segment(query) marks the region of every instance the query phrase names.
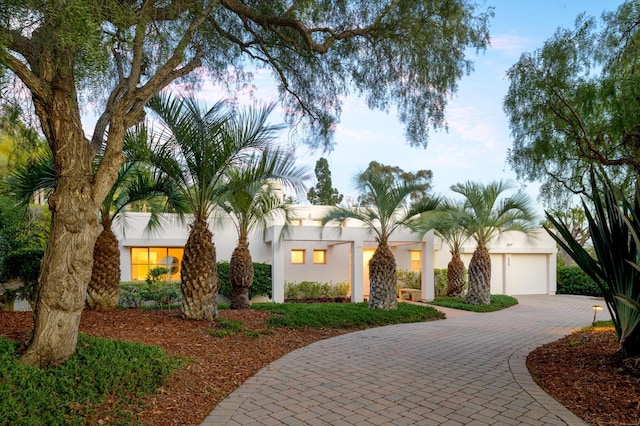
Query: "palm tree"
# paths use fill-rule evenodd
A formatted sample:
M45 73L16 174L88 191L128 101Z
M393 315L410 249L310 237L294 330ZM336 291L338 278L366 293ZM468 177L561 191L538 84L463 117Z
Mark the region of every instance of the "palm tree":
M492 182L485 186L480 183L467 181L466 183L453 185L451 190L465 196L464 207L460 220L468 236L472 237L477 242L477 247L472 256L469 266L469 289L466 299L467 304L490 304L491 260L487 245L502 232L513 230L528 233L533 229L535 217L530 198L524 193L520 191L510 197L499 200L505 191L513 189L512 185L502 182Z
M94 247L92 274L87 289L87 305L90 309L103 310L117 309L120 284L120 256L119 243L112 229L113 222L124 218L128 206L143 200L148 203L151 214L147 229L152 230L160 227L159 214L168 206L180 209L180 202L172 182L152 175L140 156L145 151L147 134L145 126L139 126L126 132L124 150L127 160L119 170L117 179L101 206L100 213L100 220L103 227ZM37 157L27 166L18 168L7 178L7 185L13 198L24 204L28 204L35 191L43 190L45 197L55 189L55 171L52 154L48 151ZM100 155L96 160L97 165L102 160Z
M419 184L391 179L380 174L365 171L356 176L356 185L359 190L372 201L371 207L362 206L353 208L335 207L323 218L323 225L335 221L342 222L349 218L353 218L362 222L375 232L378 245L369 263L370 291L369 308L389 310L397 309L396 270L396 265L394 256L388 244L389 237L399 226L407 226L415 216L436 208L439 202L435 199L422 199L412 204L410 208L402 208L403 204L409 195L420 188Z
M446 295L450 297L461 297L464 290L465 282L465 267L461 257L461 252L462 246L467 237L466 231L462 226L462 217L464 213L464 206L461 202L457 202L453 200L447 200L435 211L426 213L417 219L412 226L415 231L420 232L424 235L428 231L432 229L448 245L451 255L451 259L447 266L447 288Z
M279 192L283 184L290 186L299 193L305 190L303 182L309 177L307 168L297 168L293 166L294 158L291 154L277 151L266 151L256 156L241 168L234 169L229 174L230 186L232 190L226 193L220 205L235 224L238 235L238 243L231 256L229 268L229 278L232 290L231 309L246 309L250 307L248 291L253 281L253 265L248 240L249 233L256 230L266 233L268 222L279 216L284 218L285 227L289 220L289 206ZM280 179L267 179L268 176L280 176Z
M268 147L281 127L266 124L267 119L274 106L251 108L243 112L233 111L220 101L208 110L203 109L193 97L177 98L162 94L153 98L148 105L161 121L161 132L156 138L151 150L151 161L160 173L175 182L187 203L192 222L181 265L181 290L183 297L181 309L185 318L199 320L213 320L217 315L217 305L216 301L219 282L217 275L215 246L208 221L224 195L230 190L228 175L229 171L246 163L258 152Z

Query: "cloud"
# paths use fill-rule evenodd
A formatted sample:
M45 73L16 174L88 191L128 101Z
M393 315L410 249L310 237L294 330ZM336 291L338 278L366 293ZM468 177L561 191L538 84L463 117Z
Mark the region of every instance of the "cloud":
M508 34L502 34L491 37L491 47L490 49L504 54L508 56L517 58L524 52L531 49L533 41L532 39L526 37Z
M481 142L486 150L493 150L499 146L495 142L500 132L494 116L482 112L475 107L469 106L453 107L447 112L449 133L457 136L466 141Z

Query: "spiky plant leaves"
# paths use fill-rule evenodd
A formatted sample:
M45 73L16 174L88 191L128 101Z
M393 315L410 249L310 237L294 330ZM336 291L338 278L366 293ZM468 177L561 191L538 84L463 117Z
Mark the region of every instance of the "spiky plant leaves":
M570 230L558 219L547 213L547 218L556 230L557 234L547 227L548 232L556 241L574 260L582 270L594 280L599 287L612 318L619 341L619 352L624 356L636 356L640 354L640 313L625 300L640 302L640 270L637 266L640 262L640 245L637 238L640 233L640 207L638 203L640 191L637 185L635 198L632 202L614 188L606 177L597 177L592 171L591 182L593 195L602 193L602 197L593 198L592 210L583 202L596 258L593 258L571 234Z

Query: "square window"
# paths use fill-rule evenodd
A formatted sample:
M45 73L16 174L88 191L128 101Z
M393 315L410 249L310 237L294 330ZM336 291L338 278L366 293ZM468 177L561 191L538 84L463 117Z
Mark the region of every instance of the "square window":
M291 219L290 221L290 225L293 226L301 226L302 224L302 220L300 219Z
M305 262L305 250L299 249L292 249L291 252L291 263L294 264L304 264Z
M316 264L326 264L326 250L313 250L313 263Z

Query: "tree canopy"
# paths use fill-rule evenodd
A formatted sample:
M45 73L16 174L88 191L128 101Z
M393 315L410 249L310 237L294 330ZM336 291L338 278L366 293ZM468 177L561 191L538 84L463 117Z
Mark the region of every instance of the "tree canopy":
M508 72L510 87L504 103L514 140L508 159L519 178L543 181L541 198L554 207L575 193L589 193L588 170L594 164L605 167L609 176L624 187L631 187L630 183L640 168L640 133L637 126L640 121L640 77L635 70L640 48L640 3L628 0L615 11L603 14L600 26L594 18L579 16L573 29L560 29L537 51L523 54L520 59Z
M1 84L15 78L24 84L54 158L57 190L48 198L52 214L51 238L42 263L33 337L23 357L23 363L43 367L62 363L76 350L78 326L91 271L93 246L102 228L95 218L124 161L123 142L126 130L144 120L145 106L154 95L176 81L188 90L207 79L228 84L231 89L249 81L248 65L272 71L290 124L305 120L310 143L327 145L341 109L341 97L351 92L363 96L370 107L386 110L396 105L410 144L426 145L429 128L444 128L444 112L449 96L456 91L459 79L473 68L467 49L485 49L489 41L488 22L493 10L481 11L474 2L465 0L351 0L318 0L251 2L236 0L47 0L5 0L0 3L0 72ZM94 106L98 117L92 132L85 132L80 116L87 106ZM94 170L93 161L97 151L105 153L99 167Z

